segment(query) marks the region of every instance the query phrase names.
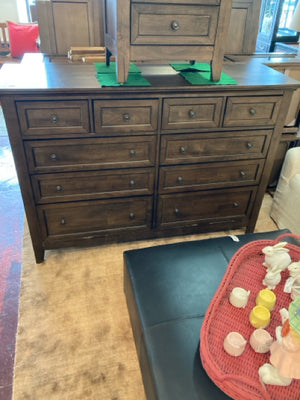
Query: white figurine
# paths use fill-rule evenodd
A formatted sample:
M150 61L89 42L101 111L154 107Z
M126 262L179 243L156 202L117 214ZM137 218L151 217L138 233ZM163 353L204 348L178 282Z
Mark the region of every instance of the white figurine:
M294 278L294 283L299 284L300 284L300 261L296 262L294 262L289 265L288 268L290 276L290 277Z
M269 289L275 289L278 284L280 283L281 279L281 269L276 269L278 270L269 270L266 274L264 278L262 283Z
M291 263L291 259L289 253L289 249L285 248L287 242L280 242L273 246L267 246L262 249L262 251L265 255L265 260L263 264L269 270L275 270L279 269L283 272Z

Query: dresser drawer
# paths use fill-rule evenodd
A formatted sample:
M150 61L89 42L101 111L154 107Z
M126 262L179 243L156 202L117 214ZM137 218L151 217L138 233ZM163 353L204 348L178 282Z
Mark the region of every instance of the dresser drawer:
M154 165L155 157L155 149L156 137L149 136L143 137L115 138L68 140L36 141L29 141L25 143L25 148L31 172L65 171L104 168L102 169L136 166L150 166Z
M184 225L201 223L201 221L227 221L225 219L244 218L249 215L256 190L255 186L254 188L242 188L223 190L218 190L167 195L161 195L159 202L159 212L158 223L160 227L175 225Z
M238 161L222 163L223 162L205 164L174 166L160 167L159 189L161 193L175 191L197 190L201 189L218 187L235 186L255 185L259 183L264 164L263 160L254 160L250 161Z
M90 235L94 233L103 231L112 232L118 230L129 230L133 228L150 228L152 216L152 196L148 197L132 198L113 200L102 200L90 202L80 202L40 206L38 208L39 215L41 220L45 237L56 235L85 234Z
M68 101L60 100L54 101L17 101L16 105L21 127L22 133L25 136L47 135L66 134L88 134L90 131L88 104L88 100L72 100Z
M280 96L245 96L241 97L228 97L224 121L224 127L247 126L249 127L254 126L274 126L276 122L280 108L281 100Z
M137 168L129 169L106 171L98 171L52 174L42 174L33 176L32 181L36 202L40 204L44 203L73 201L100 198L117 197L139 195L148 195L153 193L154 177L154 168Z
M189 4L180 5L159 3L155 4L150 4L132 3L131 8L131 45L213 45L215 40L218 17L219 11L219 7L208 5L202 5L199 1L197 5Z
M157 99L150 100L98 100L94 101L95 133L107 134L116 133L122 135L130 133L153 132L157 130L158 112L158 107L159 103Z
M176 135L163 135L161 141L161 164L191 163L195 162L215 161L262 158L266 156L272 134L272 130L263 130L261 131L240 131L234 133L230 132L222 134L198 134Z
M203 127L212 128L220 126L221 115L223 102L223 97L213 97L211 98L195 98L165 99L163 105L163 119L162 126L164 130L189 129L198 129Z

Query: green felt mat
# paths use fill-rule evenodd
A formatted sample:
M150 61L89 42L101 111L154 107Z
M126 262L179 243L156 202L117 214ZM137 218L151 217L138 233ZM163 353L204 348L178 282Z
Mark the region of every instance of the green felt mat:
M188 72L197 71L207 71L207 72L211 70L211 67L209 63L204 63L196 62L195 64L185 63L170 63L171 66L177 71L184 71Z
M128 74L128 78L126 82L122 84L117 82L117 78L115 73L107 73L101 74L97 73L96 76L102 87L107 86L151 86L151 83L139 73L132 73Z
M237 84L237 81L232 78L228 75L223 72L221 74L221 79L218 81L211 81L210 78L211 73L209 72L181 72L180 74L190 83L193 85L233 85Z
M98 62L94 63L97 73L102 73L100 74L109 73L115 73L116 71L116 67L115 62L111 62L109 66L107 66L105 62ZM130 64L129 73L140 73L141 71L135 64L131 63Z

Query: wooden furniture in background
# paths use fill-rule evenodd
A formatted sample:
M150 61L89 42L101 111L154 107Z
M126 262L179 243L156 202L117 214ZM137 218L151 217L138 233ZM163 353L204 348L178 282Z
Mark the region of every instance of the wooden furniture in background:
M96 79L94 66L86 64L63 64L47 63L40 55L27 55L17 71L7 64L0 72L0 98L9 134L37 262L43 261L45 249L106 243L120 240L124 241L192 233L242 228L251 233L254 229L293 92L300 84L260 63L225 63L223 67L225 72L238 81L237 85L213 85L195 86L188 83L169 66L139 65L151 85L146 87L101 87Z
M173 0L149 0L145 1L125 0L105 0L104 14L106 18L104 27L105 37L105 45L108 50L108 64L110 54L115 55L118 82L126 82L129 69L130 61L150 62L187 61L211 61L211 74L212 80L216 81L220 79L225 49L224 42L227 37L231 11L231 0L189 0L185 1Z

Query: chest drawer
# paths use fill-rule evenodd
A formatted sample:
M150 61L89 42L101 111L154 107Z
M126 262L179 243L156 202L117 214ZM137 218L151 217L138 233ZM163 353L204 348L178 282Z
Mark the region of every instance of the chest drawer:
M136 3L133 2L131 6L131 44L136 45L201 45L199 44L213 45L215 38L219 11L219 7L208 5L202 5L199 1L197 5L189 4L166 4L162 1L156 4Z
M162 126L164 130L189 129L198 129L201 127L218 127L220 123L223 101L223 97L214 97L210 98L195 98L165 99L163 105L163 119Z
M31 172L64 171L104 168L102 169L136 166L153 166L155 158L155 149L156 137L149 136L144 137L92 139L49 141L29 141L25 143L25 148Z
M22 134L26 136L44 135L67 134L86 134L90 132L88 104L88 100L72 100L68 101L61 100L57 101L18 101L16 105L21 127Z
M39 206L38 211L41 219L45 237L59 235L82 234L92 235L94 233L103 231L112 232L118 230L129 230L135 228L146 228L151 226L152 212L152 197L144 197L140 198L133 198L113 200L102 200L90 202L77 202L73 203Z
M217 163L175 166L168 166L160 168L160 177L159 182L160 188L160 192L182 191L191 190L197 190L207 188L234 186L254 185L259 183L264 163L265 162L261 160L245 161L238 161L222 163L222 162Z
M36 202L40 204L52 202L62 202L100 198L129 196L134 195L148 195L153 193L154 177L154 168L136 168L134 169L127 169L114 171L95 171L85 172L33 175L32 180Z
M196 162L215 161L262 158L266 156L272 133L272 131L265 130L261 131L249 131L230 133L224 133L221 137L217 134L200 134L178 135L163 135L161 141L161 164L188 163Z
M131 133L152 132L157 131L158 111L158 100L154 99L150 100L98 100L94 101L95 133L107 134L116 133L120 135Z
M280 96L245 96L241 97L228 97L224 121L224 127L247 126L249 127L254 126L274 126L276 122L280 108L281 100Z
M218 190L167 195L161 195L159 203L159 226L193 224L202 223L200 222L209 220L213 221L247 217L251 209L254 194L256 193L256 188L237 188L239 189Z

